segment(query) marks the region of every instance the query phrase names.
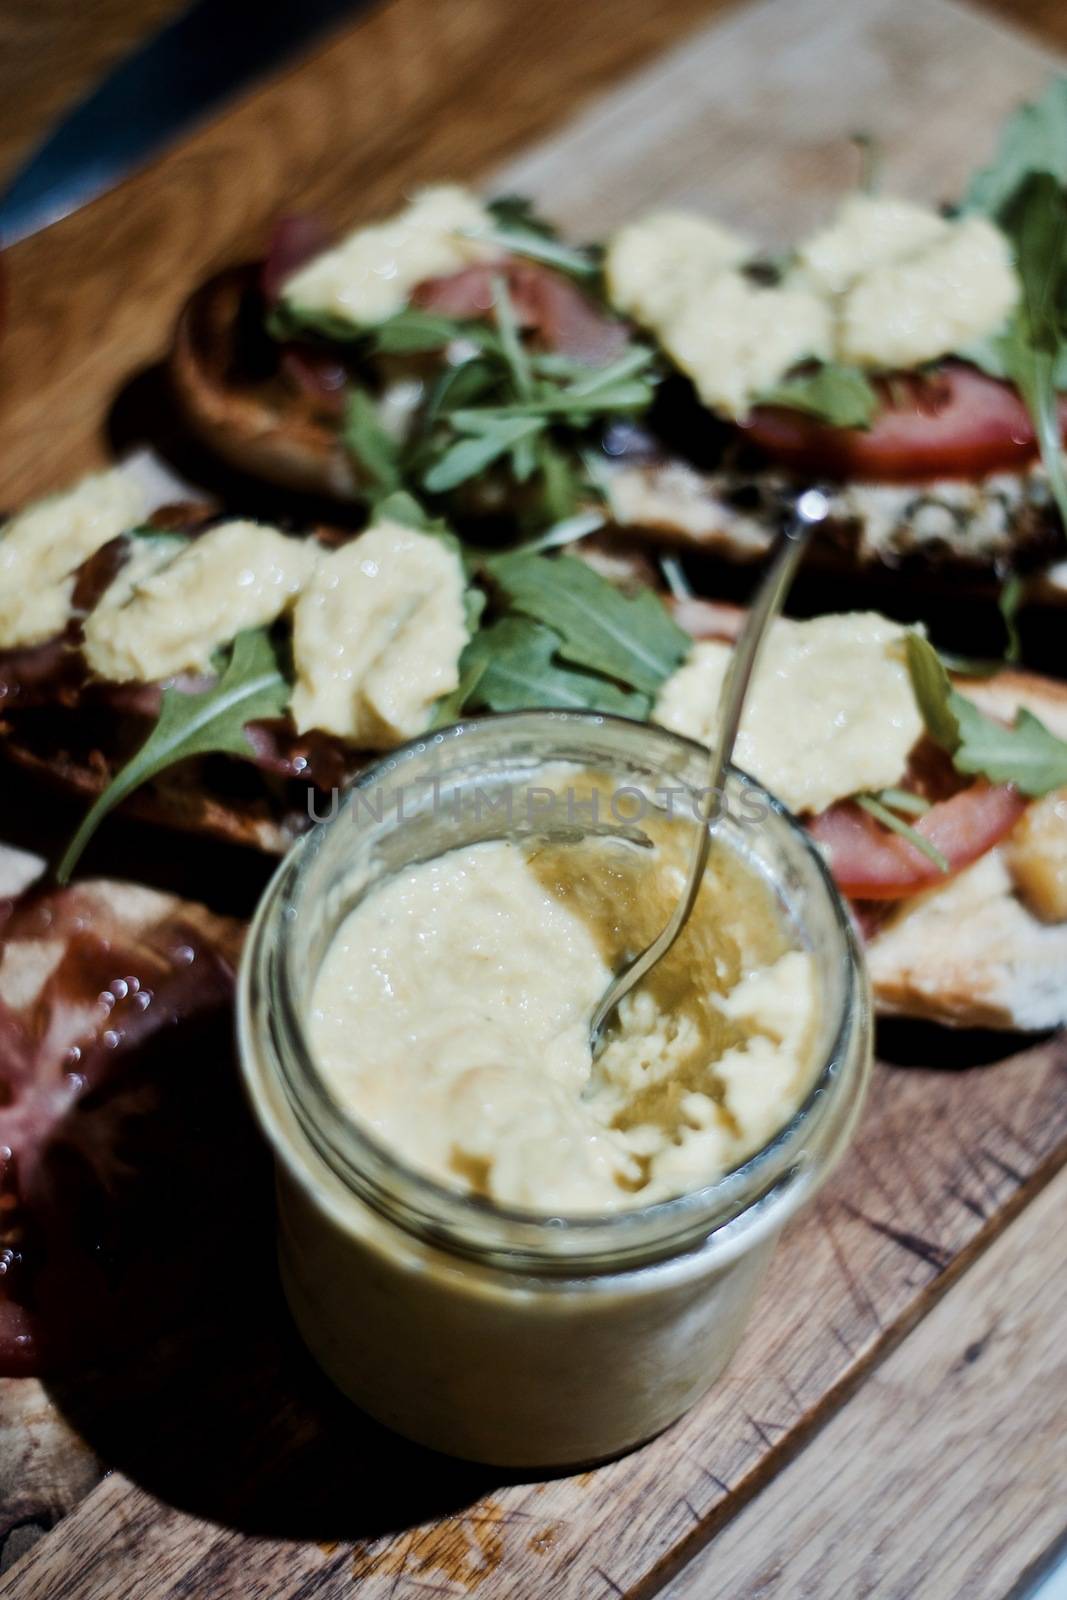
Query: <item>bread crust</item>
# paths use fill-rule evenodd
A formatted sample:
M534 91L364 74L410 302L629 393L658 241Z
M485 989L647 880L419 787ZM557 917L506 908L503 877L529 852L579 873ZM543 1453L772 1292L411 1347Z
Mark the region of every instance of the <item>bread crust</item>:
M316 413L315 405L273 372L255 378L244 369L239 332L246 310L257 303L257 266L247 265L227 269L202 285L185 304L176 326L169 361L170 378L183 416L194 433L232 467L292 490L346 500L358 499L362 487L350 456L344 449L337 429Z
M880 1014L922 1018L953 1027L1003 1029L1034 1033L1067 1025L1067 924L1047 926L1031 914L1015 894L1002 849L999 845L946 884L901 904L867 944L867 959L877 1007Z
M178 768L133 793L122 805L122 814L157 825L281 856L310 823L310 818L294 811L279 817L270 814L266 806L248 802L230 802L212 795L201 785L185 779ZM113 776L109 771L66 754L43 755L9 734L2 741L3 757L50 789L81 797L91 804L104 790Z

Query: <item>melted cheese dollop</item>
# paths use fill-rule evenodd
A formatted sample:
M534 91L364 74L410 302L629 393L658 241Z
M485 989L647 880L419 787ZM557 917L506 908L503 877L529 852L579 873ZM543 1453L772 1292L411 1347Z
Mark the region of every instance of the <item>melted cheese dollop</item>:
M710 221L677 213L656 214L620 229L609 242L605 260L606 283L614 305L652 331L675 364L691 378L702 401L724 415L742 419L752 405L804 360L838 361L875 370L907 369L961 349L1000 328L1018 300L1019 284L1007 239L993 223L976 215L950 221L929 207L901 199L855 195L844 201L834 221L799 246L793 266L778 285L763 285L741 269L751 252L740 237Z
M830 356L833 319L822 297L804 284L771 287L757 283L737 269L753 250L741 236L707 219L681 212L656 213L621 228L609 242L604 264L609 295L616 307L655 333L668 356L691 378L703 402L729 416L744 416L753 396L771 387L789 368L806 359Z
M388 220L356 230L339 245L312 259L286 282L282 298L294 307L331 313L360 325L374 325L405 308L416 285L428 279L455 273L472 264L499 256L499 247L467 235L492 228L492 219L483 203L468 190L458 185L443 185L422 189L406 208Z
M826 360L832 355L833 321L829 307L805 286L765 287L752 282L738 272L721 272L703 291L691 297L658 330L662 347L680 369L690 377L702 402L729 417L743 417L754 398L772 388L789 369L808 359Z
M310 576L316 560L314 545L255 522L239 520L223 524L184 544L170 557L162 546L162 562L151 552L133 554L133 572L121 573L85 623L83 650L92 672L111 682L154 682L185 672L210 671L213 653L245 629L268 625L289 608Z
M844 199L832 221L802 242L797 251L797 269L822 293L829 296L842 294L873 269L895 264L944 240L952 226L933 208L900 198L854 194Z
M346 918L329 948L314 989L309 1020L310 1041L326 1083L341 1106L408 1162L441 1182L540 1213L612 1212L710 1184L765 1143L800 1105L812 1078L817 1007L812 956L778 943L747 971L715 916L717 960L683 967L667 995L642 987L623 1003L619 1026L593 1069L588 1034L590 1014L610 975L593 903L600 869L617 870L619 845L569 847L578 860L568 869L560 854L548 871L543 853L497 839L409 867L380 886ZM705 1008L703 1035L696 1024L700 1001Z
M897 261L874 267L858 279L845 295L838 316L837 353L841 361L875 369L906 369L965 348L968 344L1000 328L1018 301L1019 287L1006 237L984 217L972 216L945 225L945 234L924 248Z
M795 813L816 813L853 794L891 787L901 782L910 752L924 730L903 651L907 629L874 613L843 613L800 622L779 618L769 632L750 692L735 750L735 761ZM661 725L707 744L714 735L717 703L732 650L724 642L708 641L696 644L689 657L662 688L652 716Z
M69 621L76 569L102 546L140 522L147 512L143 491L120 467L87 477L70 489L36 503L12 519L0 532L0 648L36 645L59 634Z
M464 601L466 581L459 555L440 539L385 519L320 561L312 579L296 606L293 622L295 682L290 708L298 730L323 729L366 749L389 749L427 729L437 700L459 685L459 657L468 639Z
M623 313L650 327L660 324L723 270L739 266L755 252L750 240L712 220L689 212L663 211L624 226L612 238L605 261L606 282L612 303Z

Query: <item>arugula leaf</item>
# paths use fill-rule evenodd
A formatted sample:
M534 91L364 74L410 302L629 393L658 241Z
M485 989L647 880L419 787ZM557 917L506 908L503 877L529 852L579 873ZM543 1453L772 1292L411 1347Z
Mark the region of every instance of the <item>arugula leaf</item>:
M474 636L461 659L461 675L481 667L469 704L498 712L544 707L597 710L639 719L647 717L651 704L648 695L630 693L604 678L555 661L561 640L552 630L526 617L506 616Z
M443 493L458 486L513 450L520 441L540 431L543 425L539 418L523 417L498 418L488 413L471 412L477 431L470 437L461 439L449 447L424 474L422 483L430 493Z
M968 678L981 680L991 677L1004 669L1005 658L977 657L941 650L940 655L941 661L950 672Z
M1008 327L962 347L956 354L992 377L1003 381L1011 378L1007 356L1008 337L1011 332L1011 323ZM1067 390L1067 344L1058 353L1054 367L1053 380L1057 391Z
M513 228L537 234L546 239L557 238L557 229L537 212L535 202L525 195L514 193L506 193L495 197L488 202L487 209L496 224L506 228Z
M452 318L416 307L407 307L377 325L364 329L373 350L379 353L401 354L434 351L460 340L476 344L490 351L499 352L500 344L496 333L483 320Z
M575 278L588 279L598 276L601 270L600 262L593 253L569 246L554 238L531 230L503 226L487 230L471 230L471 236L499 246L511 254L525 257L553 267Z
M958 769L964 773L984 775L994 783L1011 783L1027 796L1038 797L1067 784L1067 745L1059 739L1029 710L1020 707L1012 727L1006 728L987 717L961 696L960 718L961 744L953 758Z
M518 552L497 557L487 563L488 573L512 609L551 628L559 637L560 656L651 695L678 665L692 644L690 638L673 620L659 598L650 589L627 597L584 562L569 556L552 557Z
M625 380L646 372L655 360L655 352L650 346L632 342L615 360L605 365L591 369L587 366L573 375L566 391L570 396L579 396L599 400L604 393L615 391Z
M606 517L600 511L587 511L565 517L518 548L525 552L535 553L575 543L604 528L606 524Z
M583 494L583 476L572 456L559 447L546 431L534 438L541 478L541 502L542 522L549 524L544 534L551 544L570 541L556 537L561 523L570 523L578 518L581 501L589 497ZM603 525L605 518L600 514L597 519L598 525Z
M906 658L915 696L927 730L938 745L953 755L960 741L958 721L952 708L952 698L956 693L946 670L935 649L920 634L909 632L906 642Z
M487 208L495 225L486 232L479 231L479 236L499 245L509 252L549 264L575 277L593 277L600 272L599 251L568 246L561 241L555 229L536 214L532 202L523 196L505 195L492 200Z
M487 657L473 657L460 674L460 680L455 690L441 698L437 703L431 726L432 730L450 726L460 719L464 709L472 699L475 689L486 669Z
M880 140L869 131L860 130L851 135L850 142L856 147L860 160L860 172L858 182L858 187L861 193L869 196L877 195L881 187L884 163L884 150Z
M310 337L334 343L354 343L365 338L368 331L366 327L330 311L303 306L283 300L269 310L266 319L266 330L271 337L280 342Z
M1036 797L1067 784L1067 745L1050 732L1033 713L1019 708L1014 724L1008 728L987 716L967 698L955 690L936 652L922 636L911 632L907 640L907 660L920 710L932 738L950 754L958 771L972 775L982 775L996 783L1011 783L1027 796Z
M280 671L275 651L267 631L259 628L239 634L230 648L227 663L215 684L198 694L188 694L171 687L164 688L158 721L144 744L99 796L80 825L57 868L57 881L65 883L101 820L140 786L177 762L196 756L219 752L248 758L254 753L244 728L249 721L280 716L288 705L290 687Z
M433 385L421 419L421 431L425 437L429 437L437 424L449 411L473 406L498 385L498 373L491 361L482 356L475 356L466 361L446 366Z
M944 854L893 811L874 796L861 794L856 796L856 803L870 814L884 826L904 838L944 873L949 873L950 864Z
M759 403L788 407L822 419L834 426L868 428L871 424L880 404L868 377L859 369L828 363L819 366L814 372L786 378L759 397Z
M431 518L416 498L405 490L398 490L378 502L375 508L375 520L388 520L420 532L451 533L444 520Z
M883 805L894 811L917 816L925 814L930 808L930 802L920 795L897 788L890 788L878 792L874 797Z
M1025 597L1026 585L1020 574L1016 573L1009 576L1002 584L998 598L998 605L1006 632L1006 644L1003 659L1008 663L1016 663L1020 661L1022 652L1021 640L1017 622L1017 615Z
M1030 411L1050 486L1064 523L1067 528L1067 475L1064 465L1056 389L1057 370L1067 344L1067 192L1049 173L1030 173L1015 192L999 216L1001 224L1014 246L1023 295L1008 328L996 342L1008 377L1014 381Z
M125 537L151 543L170 544L177 548L189 541L190 535L177 529L161 527L148 523L126 530Z
M399 489L403 479L400 445L382 425L375 402L364 389L355 387L347 402L342 432L343 443L347 451L372 479L379 492L387 495Z
M480 430L489 422L521 417L547 419L556 417L587 421L595 414L619 412L627 415L644 410L652 401L652 387L648 382L638 379L617 381L611 387L593 391L579 391L577 387L546 394L523 401L480 409L462 408L450 413L449 420L459 430Z
M963 208L996 214L1029 173L1043 170L1067 184L1067 77L1058 77L1052 81L1039 101L1020 107L1005 123L993 162L973 177L964 197Z
M492 280L494 312L500 339L502 353L509 370L515 391L523 399L530 399L533 393L533 383L529 362L522 343L518 321L504 275L496 274Z

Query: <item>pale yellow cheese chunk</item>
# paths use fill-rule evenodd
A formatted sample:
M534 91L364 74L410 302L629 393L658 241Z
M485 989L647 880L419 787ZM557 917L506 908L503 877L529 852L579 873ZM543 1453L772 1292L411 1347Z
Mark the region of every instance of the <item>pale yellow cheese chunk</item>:
M588 1018L610 975L594 931L578 910L548 889L513 842L491 839L409 867L379 886L343 920L316 978L308 1032L323 1079L339 1104L405 1161L446 1184L478 1188L496 1202L548 1213L611 1212L656 1201L714 1181L761 1146L796 1110L810 1086L819 1013L813 958L793 949L748 973L717 1003L749 1036L707 1065L708 1093L684 1090L692 1062L683 1019L640 988L624 1000L619 1021L593 1071ZM649 1084L678 1082L677 1109L661 1123L638 1122L632 1112L648 1095Z
M827 359L832 351L833 324L830 309L815 293L801 286L773 288L757 285L735 271L719 273L703 291L693 296L658 329L663 348L692 380L700 398L712 408L730 417L743 417L754 398L772 387L791 367L808 358Z
M188 542L166 563L129 583L120 572L115 587L87 619L84 630L84 652L91 670L105 680L155 682L186 671L209 671L215 651L246 629L267 625L286 611L310 576L316 560L315 548L310 541L287 537L269 526L242 520L225 523Z
M652 329L660 325L695 293L700 293L722 270L737 266L754 252L750 242L732 230L698 214L664 210L623 226L609 241L605 258L605 276L610 299L620 311Z
M609 243L604 268L612 303L651 331L674 363L691 378L701 399L719 414L739 419L793 369L807 360L836 361L875 370L909 369L962 349L1002 327L1018 299L1019 285L1006 236L985 217L946 218L930 207L899 198L853 195L844 201L832 222L799 246L792 267L778 285L768 286L740 269L753 252L742 238L712 221L683 213L656 213L622 228Z
M120 467L88 477L72 488L34 504L8 522L0 532L0 648L36 645L60 633L69 619L75 570L108 541L139 523L147 513L143 491Z
M736 765L753 776L795 813L815 813L852 794L892 787L901 781L909 754L924 729L905 660L903 645L907 629L874 613L846 613L797 622L783 618L774 624L766 641L746 707L734 755ZM653 712L654 720L675 731L708 744L714 735L718 699L730 657L729 645L708 641L696 644L688 659L664 685Z
M1006 237L986 218L973 216L954 223L946 236L926 249L897 262L874 268L863 276L846 292L840 313L836 351L842 361L872 368L906 369L959 350L1001 327L1018 300L1019 286Z
M428 727L435 702L459 684L458 660L468 637L464 607L465 578L460 557L441 540L385 519L322 560L296 607L293 622L295 682L290 709L299 731L321 728L366 749L390 749Z
M844 200L831 223L808 238L797 249L797 267L812 285L827 295L841 294L872 269L904 260L945 239L952 232L952 224L931 207L897 197L854 194Z
M283 299L295 307L332 313L360 325L373 325L404 309L415 286L428 279L455 273L472 264L499 256L499 247L467 235L490 228L493 222L482 201L459 185L440 185L420 191L406 208L384 222L357 229L334 248L324 252L296 272L284 285Z

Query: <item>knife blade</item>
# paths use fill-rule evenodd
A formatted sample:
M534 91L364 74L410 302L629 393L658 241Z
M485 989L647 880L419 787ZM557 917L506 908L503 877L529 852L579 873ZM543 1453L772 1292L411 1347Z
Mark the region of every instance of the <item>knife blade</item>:
M6 246L66 216L142 164L240 88L260 78L337 21L370 8L373 0L226 0L195 0L194 4L119 63L40 144L0 199L0 239Z

